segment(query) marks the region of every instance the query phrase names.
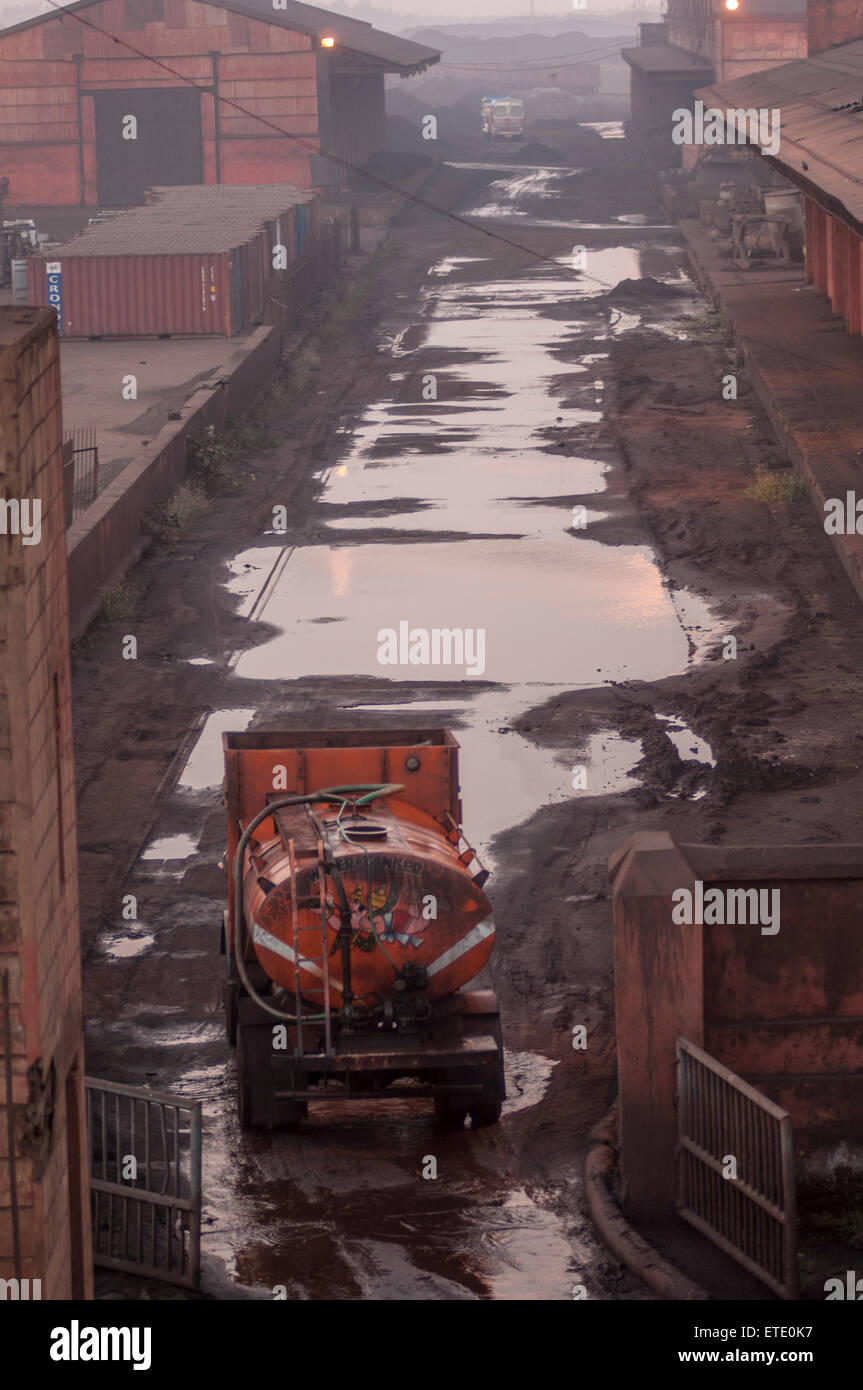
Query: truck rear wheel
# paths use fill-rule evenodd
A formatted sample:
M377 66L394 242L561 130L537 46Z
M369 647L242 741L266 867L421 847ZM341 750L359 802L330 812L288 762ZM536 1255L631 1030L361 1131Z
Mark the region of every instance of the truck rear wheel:
M434 1097L435 1118L437 1126L442 1130L451 1131L463 1129L468 1110L458 1102L454 1102L448 1094L445 1093Z
M470 1112L473 1128L483 1127L497 1123L500 1118L502 1110L502 1101L498 1099L484 1101L472 1107Z

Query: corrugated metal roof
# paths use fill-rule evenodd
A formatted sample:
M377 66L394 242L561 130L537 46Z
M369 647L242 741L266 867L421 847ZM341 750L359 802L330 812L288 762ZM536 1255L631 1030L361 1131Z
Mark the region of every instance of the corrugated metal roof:
M629 65L637 68L642 71L657 75L664 73L674 74L689 73L706 77L712 72L712 64L707 60L670 44L647 44L642 46L622 49L621 55Z
M288 185L184 185L149 189L147 203L90 226L62 246L52 247L46 259L55 260L96 256L214 254L231 250L252 240L266 224L284 215L297 204L313 201L314 193Z
M354 19L323 8L302 3L298 0L281 0L282 8L274 9L270 0L202 0L207 3L303 33L317 39L330 35L336 38L338 48L377 59L390 70L408 72L419 71L440 60L440 51L374 28L370 23Z
M863 235L863 38L732 82L715 84L694 93L707 106L722 109L779 108L780 139L777 154L769 157L770 163L831 211L843 211Z
M295 0L280 0L284 8L274 9L271 0L201 0L206 4L283 28L290 29L316 39L329 35L336 37L338 49L372 59L379 69L408 75L420 71L441 59L440 51L374 28L371 24ZM55 19L59 11L53 10L0 30L0 38ZM88 8L100 0L76 0L62 7L61 14L73 13Z

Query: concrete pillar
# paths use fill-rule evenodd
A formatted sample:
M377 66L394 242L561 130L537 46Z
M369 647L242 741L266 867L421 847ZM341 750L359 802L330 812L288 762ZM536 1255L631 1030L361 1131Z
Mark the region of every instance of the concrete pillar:
M696 876L681 848L665 832L643 832L633 835L609 861L614 907L616 1017L618 1056L620 1148L624 1206L634 1219L674 1213L677 1185L675 1083L675 1042L680 1035L703 1047L703 926L673 923L671 894L677 889L693 889Z

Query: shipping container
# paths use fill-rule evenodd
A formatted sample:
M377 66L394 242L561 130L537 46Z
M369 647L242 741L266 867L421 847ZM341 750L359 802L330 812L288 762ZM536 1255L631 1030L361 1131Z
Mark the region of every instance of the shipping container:
M28 261L28 302L56 307L61 335L71 338L106 338L202 335L229 337L265 318L268 306L268 283L274 272L274 248L284 244L288 270L298 254L297 208L303 208L303 225L316 226L315 194L284 184L243 186L182 186L149 190L146 204L91 226L70 241Z

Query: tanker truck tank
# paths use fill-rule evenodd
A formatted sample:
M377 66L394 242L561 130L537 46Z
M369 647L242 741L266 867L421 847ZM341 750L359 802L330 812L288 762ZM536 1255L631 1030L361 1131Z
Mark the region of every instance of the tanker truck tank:
M495 940L491 906L483 890L487 876L461 832L458 793L458 745L447 729L405 733L401 731L225 734L229 904L223 937L227 960L227 1027L238 1054L238 1106L241 1124L295 1125L307 1111L309 1099L432 1097L441 1124L462 1124L469 1113L474 1125L496 1121L504 1095L501 1025L492 991L463 989L486 967Z

